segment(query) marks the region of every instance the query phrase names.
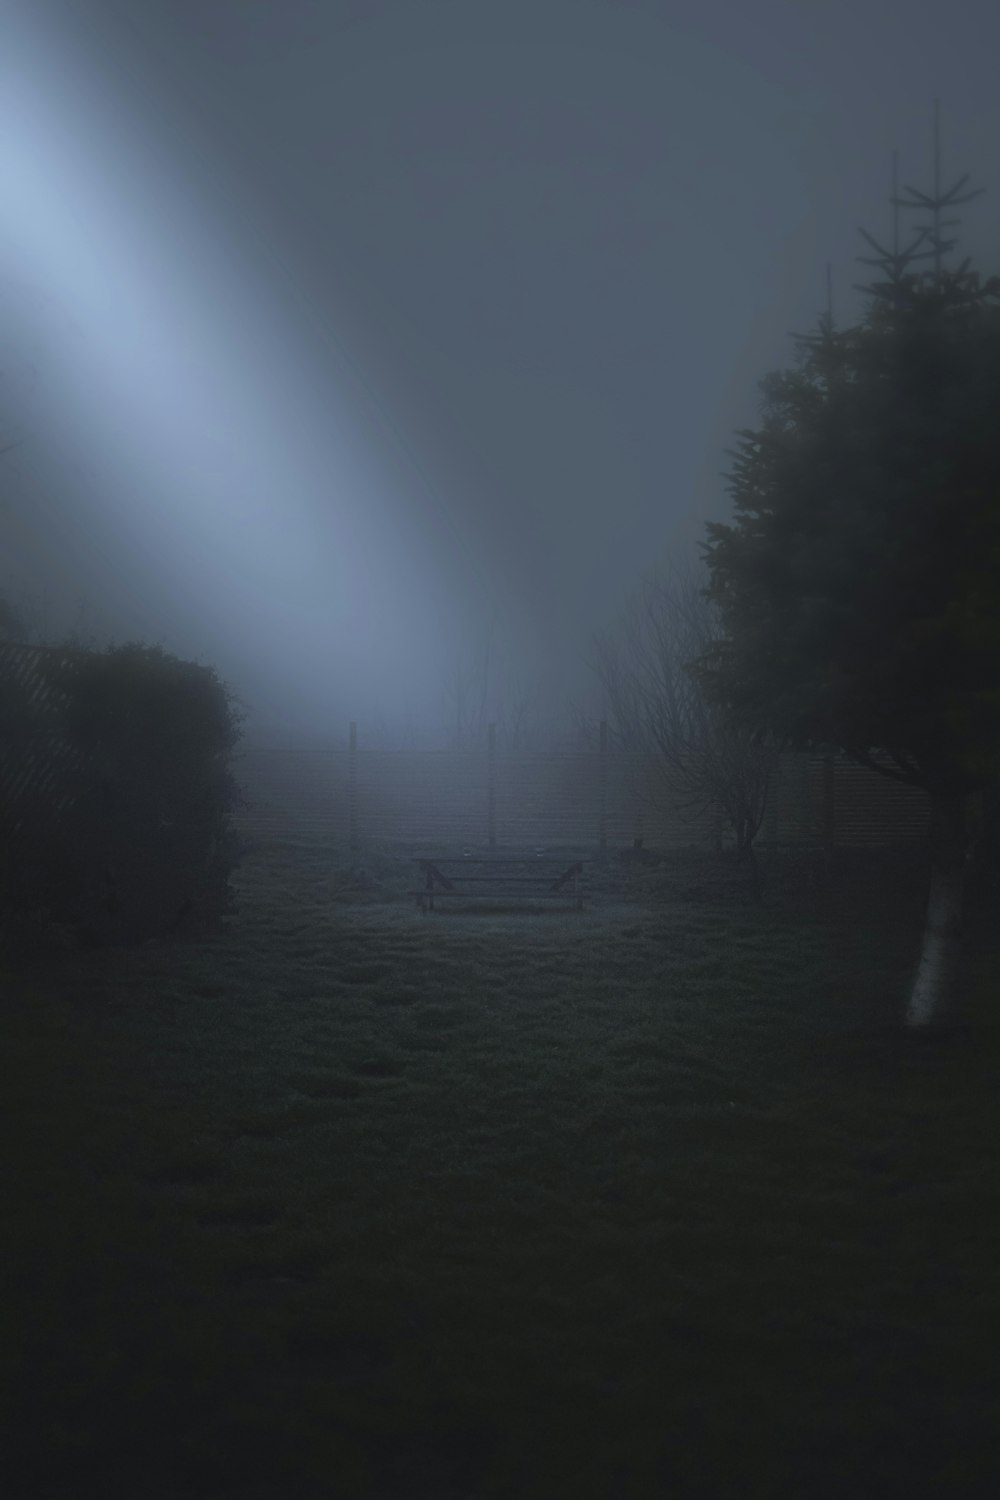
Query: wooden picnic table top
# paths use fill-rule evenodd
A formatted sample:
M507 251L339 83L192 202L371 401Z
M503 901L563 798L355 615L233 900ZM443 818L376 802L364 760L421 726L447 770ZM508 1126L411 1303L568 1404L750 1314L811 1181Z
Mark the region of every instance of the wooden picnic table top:
M498 853L476 856L442 854L413 856L413 862L420 864L529 864L536 867L544 865L548 865L566 868L571 865L591 862L587 858L570 854L565 857L544 857L528 854Z

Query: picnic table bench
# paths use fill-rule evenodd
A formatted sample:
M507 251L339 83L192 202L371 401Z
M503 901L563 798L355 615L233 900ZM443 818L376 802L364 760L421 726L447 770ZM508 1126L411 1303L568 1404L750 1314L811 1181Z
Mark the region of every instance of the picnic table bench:
M580 881L585 861L576 860L567 864L565 859L547 859L532 855L510 856L463 856L416 857L414 861L424 876L423 888L412 892L422 910L434 910L435 897L470 900L507 900L572 899L579 910L584 906Z

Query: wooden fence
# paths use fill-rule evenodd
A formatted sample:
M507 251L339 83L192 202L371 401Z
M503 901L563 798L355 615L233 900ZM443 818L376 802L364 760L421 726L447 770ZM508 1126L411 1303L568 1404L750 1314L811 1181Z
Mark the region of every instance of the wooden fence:
M388 750L364 747L353 726L347 747L318 739L291 744L247 742L236 760L235 772L249 804L237 818L247 836L319 834L359 847L369 842L521 847L527 846L620 847L641 838L651 847L728 844L731 835L713 816L687 810L655 760L608 750L607 735L595 752L496 752L492 745L481 751ZM924 793L895 783L840 756L784 754L780 757L757 845L880 846L919 841L926 833L929 813Z
M233 768L249 804L236 815L241 831L250 837L302 833L328 835L358 848L366 842L518 846L622 847L641 837L651 848L729 843L729 831L710 815L689 810L656 761L610 750L606 728L595 751L497 752L492 734L486 749L473 751L393 750L365 747L352 724L347 745L315 738L294 743L250 739L238 749ZM0 644L0 729L6 715L8 734L0 734L0 832L6 849L20 827L38 828L69 813L73 786L89 759L61 733L62 694L46 681L49 663L72 672L80 652ZM758 845L882 846L919 840L927 833L928 811L926 797L843 758L788 754L780 757Z

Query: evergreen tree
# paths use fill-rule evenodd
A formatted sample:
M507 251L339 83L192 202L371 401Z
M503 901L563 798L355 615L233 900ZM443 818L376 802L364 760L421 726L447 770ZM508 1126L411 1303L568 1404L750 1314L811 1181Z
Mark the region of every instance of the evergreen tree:
M698 664L703 683L740 723L796 747L835 745L879 773L925 789L931 801L933 874L925 942L908 1016L918 1024L941 1012L954 983L966 872L1000 780L1000 278L981 283L967 260L956 270L945 269L947 209L979 195L962 192L967 176L943 193L939 185L939 131L935 105L933 191L897 194L893 160L893 245L890 251L865 234L885 279L863 288L869 302L860 325L838 333L829 309L817 335L798 339L798 369L765 377L761 428L742 430L729 478L736 520L708 525L709 593L720 609L725 636ZM930 215L907 249L899 250L898 210L917 208Z

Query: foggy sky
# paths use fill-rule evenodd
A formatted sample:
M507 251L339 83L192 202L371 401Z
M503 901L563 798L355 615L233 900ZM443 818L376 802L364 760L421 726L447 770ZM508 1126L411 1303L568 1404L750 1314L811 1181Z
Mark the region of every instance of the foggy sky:
M757 380L794 360L790 331L811 332L825 304L825 262L833 262L834 317L848 322L860 306L859 224L886 241L890 152L899 147L901 181L929 187L932 99L941 97L945 183L967 171L988 194L961 212L961 247L985 273L1000 270L1000 102L995 85L1000 16L995 0L955 3L741 0L328 0L33 0L5 5L0 82L0 375L0 433L25 439L0 461L0 592L44 597L56 630L72 623L82 597L107 635L138 636L213 664L265 716L342 727L348 718L438 718L450 654L473 643L490 619L512 678L586 697L584 650L641 570L663 555L692 556L707 517L726 519L725 447L758 416Z

